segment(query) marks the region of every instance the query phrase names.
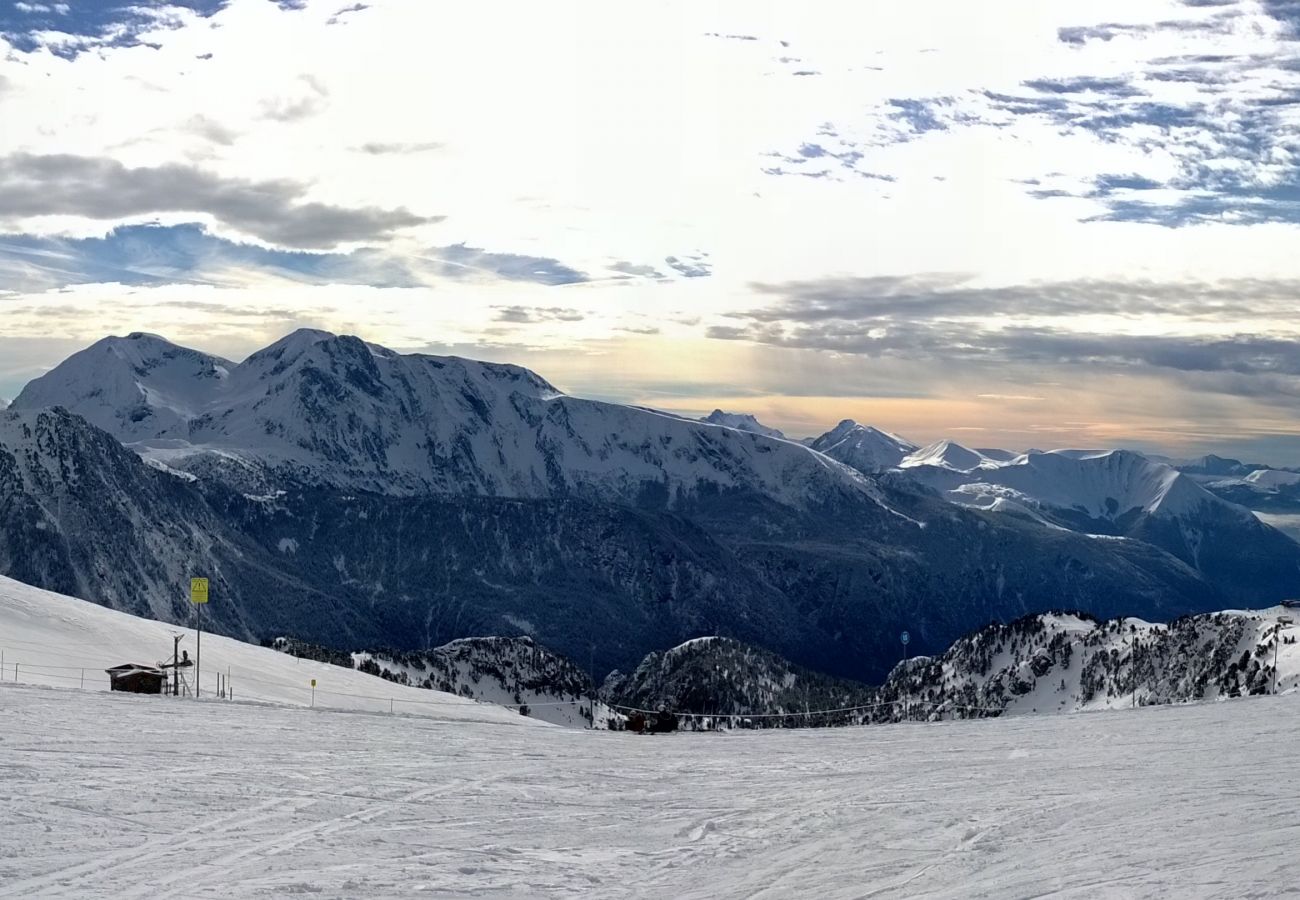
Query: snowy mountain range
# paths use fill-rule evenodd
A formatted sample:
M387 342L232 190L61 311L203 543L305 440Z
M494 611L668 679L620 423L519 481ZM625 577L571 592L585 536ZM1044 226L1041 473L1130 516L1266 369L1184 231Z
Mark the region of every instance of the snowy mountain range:
M301 329L236 364L139 333L103 339L29 384L14 401L15 410L63 406L150 458L182 470L202 456L232 457L298 482L392 494L452 494L523 498L580 497L593 500L673 505L707 492L749 490L794 506L840 493L871 494L871 482L797 445L731 427L715 428L648 410L568 397L527 369L447 357L399 354L353 337Z
M1261 512L1300 514L1300 472L1212 457L1189 465L1178 465L1179 470L1190 476L1210 492L1221 498Z
M1249 514L1215 497L1186 475L1173 468L1129 451L1032 451L1022 454L991 455L991 451L974 451L947 440L906 457L900 464L909 477L940 491L948 500L963 505L988 509L1015 509L1069 520L1058 523L1081 530L1089 528L1111 533L1108 523L1118 522L1137 513L1173 517L1187 515L1205 504L1243 517Z
M991 449L972 449L947 439L897 457L908 444L900 439L885 452L860 454L857 447L833 440L848 422L814 442L813 446L864 472L879 472L889 460L900 477L935 492L953 504L1034 521L1048 528L1062 528L1095 537L1143 541L1166 551L1217 582L1237 579L1241 585L1259 585L1258 568L1265 560L1291 557L1290 539L1260 521L1249 510L1214 493L1187 473L1134 452L1070 450L1015 452ZM847 434L864 434L875 447L882 446L881 433L854 426ZM1300 584L1300 574L1284 564L1279 587L1290 580ZM1281 473L1269 473L1266 483L1290 483Z
M881 679L894 662L898 630L910 629L918 652L936 652L983 622L1056 606L1160 618L1289 596L1300 573L1300 546L1160 464L1130 454L1016 454L944 444L926 448L854 423L842 423L817 449L755 432L748 418L709 422L565 396L536 374L516 367L394 352L353 338L298 331L237 364L140 334L102 340L30 384L0 420L0 572L122 609L175 619L188 615L181 585L196 571L210 573L221 602L210 609L215 627L254 640L290 633L325 645L420 651L475 634L524 635L579 659L595 644L597 670L632 669L646 656L700 635L720 634L763 646L799 664L840 675Z

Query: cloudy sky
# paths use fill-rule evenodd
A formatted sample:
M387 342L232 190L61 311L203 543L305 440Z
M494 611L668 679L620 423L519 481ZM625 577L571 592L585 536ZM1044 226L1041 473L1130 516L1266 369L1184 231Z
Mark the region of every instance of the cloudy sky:
M0 397L101 335L144 329L236 360L299 325L352 333L393 348L525 363L571 393L700 414L720 405L805 435L850 416L925 441L948 436L976 446L1133 446L1182 454L1216 451L1300 465L1300 0L870 3L437 3L426 0L192 0L179 3L0 2Z

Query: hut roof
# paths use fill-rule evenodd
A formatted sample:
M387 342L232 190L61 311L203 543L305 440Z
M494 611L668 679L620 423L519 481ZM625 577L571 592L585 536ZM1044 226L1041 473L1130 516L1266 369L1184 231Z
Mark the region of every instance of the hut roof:
M122 675L134 672L143 672L151 674L162 675L161 670L153 666L140 664L127 663L112 667L105 670L109 675Z

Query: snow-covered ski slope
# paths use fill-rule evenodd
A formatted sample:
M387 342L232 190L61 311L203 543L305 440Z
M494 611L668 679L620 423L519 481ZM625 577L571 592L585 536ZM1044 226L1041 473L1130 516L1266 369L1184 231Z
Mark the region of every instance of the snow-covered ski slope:
M302 895L324 897L460 896L709 898L744 897L1270 897L1300 884L1300 783L1290 775L1300 728L1300 696L1288 695L1195 705L1055 716L840 729L653 737L211 701L170 703L155 698L0 683L0 897L213 898Z
M95 604L43 590L0 576L0 682L48 685L108 691L109 683L105 668L125 663L155 665L171 656L173 633L185 632L180 647L195 656L195 631L100 607ZM378 711L516 725L537 724L513 710L441 692L403 686L358 671L289 656L282 653L216 635L202 635L201 695L215 695L217 673L228 674L234 699L263 701L278 704ZM152 697L154 703L174 703L170 698ZM312 678L317 682L313 699Z

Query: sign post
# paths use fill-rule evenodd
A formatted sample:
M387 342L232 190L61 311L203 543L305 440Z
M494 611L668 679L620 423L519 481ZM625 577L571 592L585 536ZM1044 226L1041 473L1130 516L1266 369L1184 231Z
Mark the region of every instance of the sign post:
M209 599L209 580L205 577L191 577L190 598L191 602L195 609L196 623L195 695L197 698L200 693L201 641L201 608Z
M317 681L315 678L310 679L311 693L311 707L314 708L314 697Z
M903 646L904 654L904 663L908 658L908 645L910 642L910 633L905 630L901 632L900 639ZM910 722L910 688L909 686L908 696L905 702L905 718Z

